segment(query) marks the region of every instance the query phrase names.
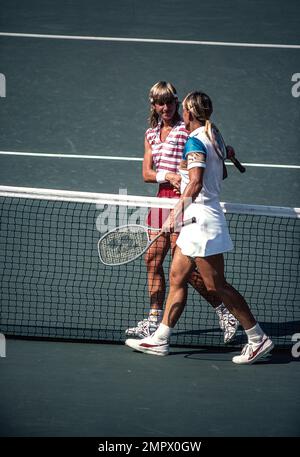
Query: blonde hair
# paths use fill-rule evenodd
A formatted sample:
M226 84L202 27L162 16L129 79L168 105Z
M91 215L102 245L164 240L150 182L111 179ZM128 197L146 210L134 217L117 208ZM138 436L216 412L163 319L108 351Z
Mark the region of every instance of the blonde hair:
M177 92L175 88L171 83L164 81L159 81L150 89L149 96L149 100L151 104L150 111L149 123L152 128L155 128L158 124L159 120L159 116L155 110L155 104L160 104L169 103L175 101L176 103L176 110L174 116L174 123L178 122L181 118L179 112L179 104L178 99Z
M183 105L185 109L191 113L196 120L205 125L207 121L209 121L211 115L213 111L212 101L208 95L204 93L199 91L195 91L188 94L183 101Z

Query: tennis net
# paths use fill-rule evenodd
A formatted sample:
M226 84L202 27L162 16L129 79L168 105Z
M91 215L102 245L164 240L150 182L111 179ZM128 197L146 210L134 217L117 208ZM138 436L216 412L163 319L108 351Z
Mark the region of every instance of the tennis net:
M0 186L1 237L0 241L1 273L0 331L6 335L29 337L122 342L125 338L124 331L148 315L149 297L147 285L147 273L144 256L126 265L110 267L102 264L98 259L97 244L104 231L128 223L145 223L149 208L162 207L167 209L173 207L174 200L122 195L102 194ZM223 203L223 209L228 222L235 249L225 255L227 280L244 295L260 324L278 347L291 345L291 336L299 330L300 319L298 282L299 272L299 233L300 209L243 205ZM197 292L190 287L187 306L172 336L172 344L191 346L223 346L223 336L220 330L215 312ZM239 345L245 341L244 333L241 328L232 345ZM169 254L164 263L166 278L170 262Z

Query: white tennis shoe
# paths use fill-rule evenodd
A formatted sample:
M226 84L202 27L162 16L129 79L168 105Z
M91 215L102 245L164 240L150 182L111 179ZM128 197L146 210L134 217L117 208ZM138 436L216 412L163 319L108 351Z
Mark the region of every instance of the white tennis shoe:
M146 338L140 339L127 339L124 344L137 351L149 354L160 356L165 356L169 354L169 345L168 341L164 340L159 340L154 334Z
M273 349L274 345L270 338L264 336L263 340L257 344L251 343L247 343L243 348L241 354L232 358L232 361L237 364L251 364L255 362L267 354Z

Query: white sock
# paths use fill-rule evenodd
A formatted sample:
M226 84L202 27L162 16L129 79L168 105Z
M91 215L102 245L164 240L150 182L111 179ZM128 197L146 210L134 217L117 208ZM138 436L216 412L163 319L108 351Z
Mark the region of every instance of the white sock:
M161 322L158 328L154 333L155 337L156 338L160 340L167 341L169 340L173 329L169 327L162 323Z
M163 310L157 309L150 309L148 319L150 320L148 321L160 323L162 319L163 315Z
M261 342L266 335L265 334L258 323L255 323L257 324L253 327L247 330L244 331L246 332L248 339L248 343L252 343L257 344Z

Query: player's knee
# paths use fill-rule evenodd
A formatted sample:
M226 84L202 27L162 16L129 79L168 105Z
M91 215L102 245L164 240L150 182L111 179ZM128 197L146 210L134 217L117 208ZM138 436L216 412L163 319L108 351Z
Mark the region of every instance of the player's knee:
M171 270L169 276L170 286L181 286L185 281L180 270L176 268L171 268Z
M224 291L225 283L221 282L216 282L212 281L214 282L209 282L205 283L207 290L209 293L215 296L222 295L223 291Z
M206 288L208 293L214 295L217 293L217 287L213 284L206 284Z
M215 284L210 288L207 290L214 295L222 297L226 291L226 282L222 283Z
M162 257L157 255L157 253L150 251L148 251L145 256L145 263L148 270L151 270L159 268L162 265L163 261Z

